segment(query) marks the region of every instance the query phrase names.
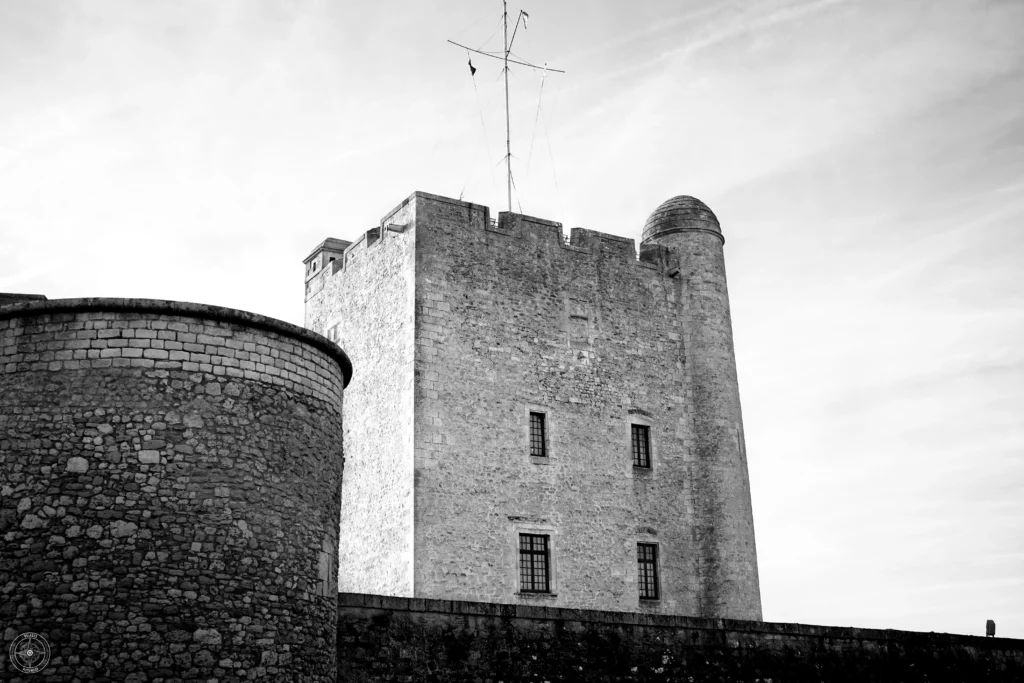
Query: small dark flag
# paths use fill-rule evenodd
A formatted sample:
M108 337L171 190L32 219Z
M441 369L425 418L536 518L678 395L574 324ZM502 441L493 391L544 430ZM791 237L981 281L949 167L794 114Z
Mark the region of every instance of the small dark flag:
M476 69L472 64L471 59L469 59L469 66L471 74L471 76L475 76L476 70Z

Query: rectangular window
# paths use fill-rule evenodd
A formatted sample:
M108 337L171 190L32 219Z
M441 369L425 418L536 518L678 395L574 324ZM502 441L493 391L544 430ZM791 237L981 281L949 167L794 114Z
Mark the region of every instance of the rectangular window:
M545 416L543 413L530 412L530 456L547 457L546 449Z
M548 535L519 534L520 574L520 592L545 593L550 592Z
M657 552L657 544L638 543L637 548L639 594L640 599L658 599Z
M634 424L632 427L632 445L633 463L634 467L650 468L650 438L649 427L645 425L638 425Z

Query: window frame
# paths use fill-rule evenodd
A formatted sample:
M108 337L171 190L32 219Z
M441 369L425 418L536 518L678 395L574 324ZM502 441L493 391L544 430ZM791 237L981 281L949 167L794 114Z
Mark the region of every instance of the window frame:
M517 535L517 548L518 552L517 561L519 593L534 595L549 595L553 593L552 586L551 538L550 534L519 531ZM543 589L532 587L536 584L537 572L535 562L535 557L543 557ZM528 570L530 588L524 587L524 579L527 575L524 571L524 558L530 558ZM537 550L534 546L538 538L543 540L543 550ZM530 548L524 548L524 539L530 539Z
M537 410L531 408L528 412L528 416L529 454L531 458L545 458L549 457L549 453L548 436L549 432L547 416L545 412ZM540 418L536 422L539 426L540 432L539 439L535 438L535 433L534 429L535 421L535 417ZM539 440L540 453L535 453L535 447Z
M661 600L662 595L661 586L661 578L659 569L660 549L658 543L647 541L637 541L637 549L636 553L637 563L637 575L638 597L642 604ZM648 549L651 557L647 558L642 556L642 549ZM645 589L653 588L653 595L645 594ZM644 571L645 565L650 567L650 576Z
M520 604L537 602L559 604L561 600L558 595L560 589L559 576L559 558L558 554L560 533L557 527L544 518L525 519L519 515L510 515L507 538L506 566L511 573L512 594L508 596L509 600ZM522 590L520 574L520 538L521 534L547 536L548 568L548 592L531 592Z
M521 406L519 428L523 431L519 432L523 441L516 447L525 449L525 457L532 465L543 466L553 465L558 459L558 455L554 446L557 442L559 426L552 407L544 404L524 402ZM543 439L545 456L531 455L531 413L536 413L543 416L544 430Z
M631 421L630 426L630 448L633 467L644 470L651 470L653 461L651 443L651 426L647 424ZM637 434L642 434L643 438L642 443L644 448L638 449ZM639 453L642 449L643 453Z
M624 411L621 443L623 461L622 465L626 475L638 481L652 481L658 476L659 460L659 442L658 421L648 410L633 406ZM647 427L648 435L648 467L634 466L633 445L633 425Z

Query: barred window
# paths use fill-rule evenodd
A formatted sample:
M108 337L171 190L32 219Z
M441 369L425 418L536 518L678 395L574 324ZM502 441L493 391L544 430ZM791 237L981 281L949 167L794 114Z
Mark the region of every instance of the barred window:
M658 599L657 548L657 544L638 543L637 548L639 594L640 599Z
M530 456L546 457L545 415L542 413L530 412Z
M549 548L547 535L519 534L520 575L520 592L545 593L550 592L549 569Z
M633 463L634 467L650 468L650 436L649 427L645 425L638 425L634 424L632 427L632 445Z

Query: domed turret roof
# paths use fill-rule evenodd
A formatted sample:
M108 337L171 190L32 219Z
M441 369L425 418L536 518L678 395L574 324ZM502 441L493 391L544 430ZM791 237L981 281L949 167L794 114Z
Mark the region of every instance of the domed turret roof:
M645 242L658 235L688 230L697 230L710 231L721 234L721 230L718 219L708 206L698 199L685 195L680 195L663 202L648 218L644 225L641 242Z

